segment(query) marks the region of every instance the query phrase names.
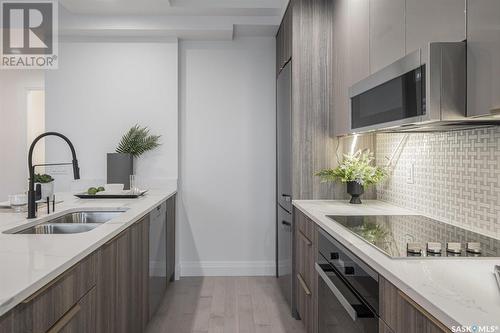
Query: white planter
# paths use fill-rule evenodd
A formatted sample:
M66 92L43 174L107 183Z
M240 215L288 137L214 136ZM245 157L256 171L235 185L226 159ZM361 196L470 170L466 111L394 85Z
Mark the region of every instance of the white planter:
M51 201L54 193L54 181L51 182L48 183L35 183L35 189L37 185L38 184L42 185L41 186L41 200L44 201L45 201L47 197L49 197Z

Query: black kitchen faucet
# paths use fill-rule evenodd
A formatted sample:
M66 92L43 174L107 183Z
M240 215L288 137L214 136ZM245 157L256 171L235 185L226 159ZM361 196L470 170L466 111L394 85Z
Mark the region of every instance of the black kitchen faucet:
M78 163L75 150L73 145L69 139L65 136L59 133L55 132L49 132L42 134L35 138L30 147L28 155L29 180L28 201L28 219L36 218L36 193L34 184L35 168L38 167L43 166L64 165L68 165L72 164L74 177L75 180L80 179L80 175ZM33 152L36 145L39 140L48 136L56 136L62 138L69 146L71 150L72 156L72 163L61 163L43 164L33 165Z

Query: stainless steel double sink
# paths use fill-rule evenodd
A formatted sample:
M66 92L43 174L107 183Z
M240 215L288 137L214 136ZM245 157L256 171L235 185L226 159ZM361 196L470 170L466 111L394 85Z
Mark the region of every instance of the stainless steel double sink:
M19 231L11 233L18 234L70 234L87 232L107 222L123 213L125 211L81 211L79 212L72 212L59 217Z

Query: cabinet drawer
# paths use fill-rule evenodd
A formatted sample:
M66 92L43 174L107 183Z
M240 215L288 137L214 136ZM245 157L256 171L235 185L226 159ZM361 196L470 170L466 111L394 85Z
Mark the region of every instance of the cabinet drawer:
M0 333L9 332L46 332L60 319L86 294L96 285L96 258L95 254L92 254L84 259L18 305L1 320L0 329Z
M311 241L313 241L314 235L314 233L315 223L311 220L299 210L295 209L295 215L294 213L295 222L297 226L297 228L303 235L304 236Z
M64 315L55 325L51 327L47 333L87 333L96 331L96 315L95 311L96 307L96 288L94 287L67 312Z
M297 251L296 264L296 273L300 275L305 282L310 289L313 281L314 273L314 262L315 260L313 244L309 239L304 236L299 229L296 236L296 247Z

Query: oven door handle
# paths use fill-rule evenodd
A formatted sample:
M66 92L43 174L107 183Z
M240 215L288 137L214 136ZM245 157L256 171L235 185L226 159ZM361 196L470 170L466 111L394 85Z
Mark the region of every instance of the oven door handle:
M315 263L315 268L317 272L322 279L326 284L331 291L352 319L354 321L356 321L358 317L357 312L343 295L341 292L328 277L324 271L319 265L318 263Z

